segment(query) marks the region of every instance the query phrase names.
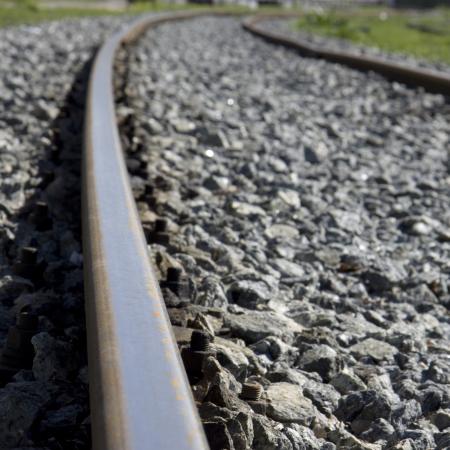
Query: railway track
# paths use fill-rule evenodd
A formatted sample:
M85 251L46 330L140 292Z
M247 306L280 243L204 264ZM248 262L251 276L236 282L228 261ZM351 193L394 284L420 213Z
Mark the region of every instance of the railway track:
M282 48L269 46L245 33L230 19L200 19L208 13L160 14L136 20L105 41L92 65L85 117L82 203L84 276L87 322L92 439L93 449L207 449L229 449L307 448L329 450L334 448L395 449L405 441L415 448L446 448L450 440L450 407L445 346L448 341L448 282L445 278L450 225L446 217L446 181L441 159L449 135L447 98L390 86L384 79L317 62L314 70ZM419 69L406 69L393 63L314 48L259 28L260 18L250 18L242 24L248 31L282 46L365 71L377 71L389 78L449 95L449 76ZM369 125L334 92L340 84L362 111L379 122ZM176 22L181 34L172 53L170 24ZM371 221L377 224L375 242L363 234ZM397 260L409 250L412 275ZM391 105L399 121L378 105L379 98ZM395 149L372 159L372 155L387 143ZM215 59L214 49L224 49L227 64ZM376 101L359 106L359 96L378 96ZM314 71L329 71L329 82L314 75ZM348 154L361 146L361 163ZM392 249L385 243L395 240L405 246ZM421 170L424 180L415 181L413 170ZM67 116L64 111L55 128L63 127ZM197 34L191 20L203 20ZM322 89L331 97L330 105L322 100ZM365 195L345 204L360 189ZM402 290L412 297L411 305L406 305ZM415 132L415 139L405 138L407 128ZM154 57L160 67L144 66ZM152 75L144 77L127 62ZM252 82L263 66L264 78ZM175 97L180 104L166 101L165 95ZM419 145L431 151L434 164ZM144 37L153 39L153 47L145 45ZM301 148L302 161L291 147ZM171 68L182 75L171 79ZM215 98L225 106L215 109ZM385 196L390 212L379 198ZM229 76L230 67L240 75ZM365 190L370 182L378 187Z
M120 45L132 42L145 29L165 22L190 18L193 14L179 14L141 19L107 41L97 56L91 76L86 116L84 165L83 204L86 301L93 438L93 447L107 449L180 448L207 448L175 343L157 281L151 268L146 244L130 188L115 118L112 83L114 56Z
M85 274L88 328L90 380L93 435L93 447L97 449L166 448L208 448L190 391L157 280L150 263L146 242L129 182L115 117L112 81L114 58L121 46L130 46L147 30L165 23L196 18L202 15L198 13L178 13L140 19L108 40L98 54L91 76L85 130L83 199ZM449 94L450 77L422 70L406 69L395 64L310 48L302 44L258 29L259 18L244 21L244 28L275 43L299 50L310 56L317 56L364 70L374 70L394 79Z

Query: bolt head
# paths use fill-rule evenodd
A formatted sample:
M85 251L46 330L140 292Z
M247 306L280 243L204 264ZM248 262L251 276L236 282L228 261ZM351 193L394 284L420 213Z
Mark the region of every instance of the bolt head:
M23 311L19 315L17 321L17 327L24 330L31 331L35 331L37 328L38 323L38 319L37 316L32 313Z
M241 398L249 400L256 401L260 399L262 392L263 388L262 387L259 383L253 382L249 382L243 384L241 395Z
M20 251L20 261L23 263L33 265L31 264L36 264L37 260L37 249L33 247L23 247Z
M190 347L192 351L207 351L209 348L211 341L211 336L207 333L203 331L199 330L194 330L191 336Z
M177 267L169 267L167 270L167 278L166 278L168 282L179 282L181 279L183 274L182 269L181 269Z
M168 223L166 219L157 219L154 224L154 232L157 233L163 232L167 231L168 225Z

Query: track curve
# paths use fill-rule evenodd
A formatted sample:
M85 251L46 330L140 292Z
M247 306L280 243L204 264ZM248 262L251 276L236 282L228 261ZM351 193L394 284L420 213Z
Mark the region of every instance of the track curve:
M83 233L85 280L93 444L94 449L204 449L208 448L178 352L156 278L150 265L147 247L131 190L116 123L113 95L113 65L115 53L121 45L133 42L145 29L170 21L187 19L205 15L205 12L165 14L140 19L108 40L98 53L91 76L86 115L83 167ZM261 18L251 18L243 24L245 29L275 43L297 49L309 55L324 58L360 69L377 71L390 78L450 95L450 77L436 72L408 68L376 59L317 49L272 33L268 33L257 26Z
M148 17L138 20L106 41L97 55L90 79L86 116L83 163L83 238L85 269L85 284L93 448L113 450L138 449L208 449L174 339L157 281L150 265L146 244L130 187L115 119L112 82L115 51L124 43L134 41L143 30L167 21L193 17L192 12Z
M276 32L269 31L260 26L261 22L277 18L292 18L292 16L287 14L274 16L270 15L258 16L254 16L244 21L243 26L245 30L272 43L282 45L297 51L307 56L312 57L321 58L333 62L346 65L352 68L364 71L373 71L382 75L391 80L398 81L411 86L420 86L432 92L441 93L446 95L450 95L450 75L436 70L417 68L410 67L380 58L354 54L350 52L333 50L321 47L314 46L304 41L299 38L295 39Z

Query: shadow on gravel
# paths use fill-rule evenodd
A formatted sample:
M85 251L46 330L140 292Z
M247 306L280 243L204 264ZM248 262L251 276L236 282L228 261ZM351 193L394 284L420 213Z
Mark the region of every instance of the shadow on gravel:
M79 71L71 88L51 127L43 133L47 148L27 186L34 193L19 212L8 219L17 226L15 236L10 236L4 247L6 264L10 269L1 274L4 281L0 287L0 312L6 311L8 319L0 325L0 336L5 337L9 326L14 325L15 317L24 311L38 318L37 329L31 326L32 348L29 341L14 351L19 352L17 367L21 368L12 379L8 374L2 382L0 392L0 449L21 446L40 446L50 449L78 450L90 448L89 396L88 392L81 239L81 165L84 112L88 81L92 60L89 60ZM23 357L28 351L28 358Z

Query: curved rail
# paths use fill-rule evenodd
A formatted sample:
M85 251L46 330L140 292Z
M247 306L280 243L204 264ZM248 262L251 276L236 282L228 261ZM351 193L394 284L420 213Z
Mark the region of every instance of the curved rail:
M202 13L179 13L154 16L138 20L106 41L97 55L90 77L85 127L83 166L83 236L86 305L93 449L98 450L194 449L199 450L208 448L175 341L157 281L150 265L146 243L131 190L120 143L115 117L112 84L114 55L119 46L135 39L147 28L169 21L191 18Z
M371 57L363 55L358 55L344 51L337 51L311 45L303 40L291 38L279 33L268 31L258 25L264 21L276 18L285 18L289 17L287 14L273 16L268 15L260 16L255 16L244 21L243 26L249 32L275 44L279 44L298 51L307 56L321 58L333 62L340 63L359 70L366 71L374 71L392 80L398 81L411 86L420 86L430 91L450 95L450 75L438 71L426 69L409 67L377 57Z

